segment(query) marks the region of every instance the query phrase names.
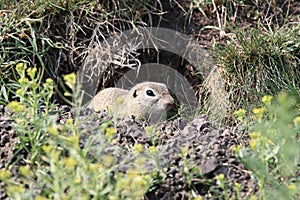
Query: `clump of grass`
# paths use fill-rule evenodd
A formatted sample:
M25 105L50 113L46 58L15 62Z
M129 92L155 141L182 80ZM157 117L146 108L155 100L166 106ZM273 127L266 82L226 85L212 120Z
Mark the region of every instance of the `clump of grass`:
M263 32L257 29L251 29L247 31L237 31L236 36L238 37L224 48L222 48L216 51L218 65L222 72L231 101L234 109L242 106L246 107L259 101L257 100L264 94L274 95L283 90L296 94L298 91L300 80L299 81L300 73L299 67L300 59L299 55L300 47L299 45L300 37L298 33L300 27L299 26L291 28L284 27L273 32Z
M275 98L268 96L264 96L262 100L263 104L261 107L253 109L252 113L248 118L252 119L249 125L250 137L249 147L237 148L238 155L253 175L258 181L260 188L259 199L270 199L274 198L283 199L293 199L300 195L299 190L300 186L299 173L300 153L299 142L300 124L299 99L291 96L286 93L281 93ZM238 117L245 122L245 113L242 109L237 112Z
M20 198L21 199L27 198L40 199L130 199L141 199L146 192L150 188L152 181L151 176L142 172L137 169L128 170L125 174L115 170L117 167L114 162L114 157L110 155L103 155L103 159L93 162L87 158L86 153L79 148L79 135L67 136L67 131L76 131L76 127L71 119L63 126L63 132L59 132L54 129L51 132L52 136L48 140L48 144L42 146L44 154L41 158L45 164L36 167L31 165L21 166L18 171L22 175L17 183L10 179L10 172L6 170L1 170L0 177L7 185L6 190L9 196L14 199Z
M12 126L17 133L20 140L20 145L17 151L21 151L25 150L29 156L29 161L31 164L35 163L41 152L41 147L46 141L46 137L47 129L52 127L55 122L55 115L50 115L50 111L53 109L55 104L50 102L50 100L53 94L54 84L52 79L47 79L44 83L40 82L44 72L36 69L38 68L28 68L26 63L18 63L16 66L17 75L16 76L17 81L12 81L8 83L8 88L2 86L3 92L3 98L7 105L13 112L11 116L14 122ZM10 101L8 96L12 96L16 100ZM10 95L9 92L13 93Z
M59 9L54 9L55 5L48 1L37 1L33 3L29 1L23 1L19 2L13 2L2 5L3 11L2 20L4 24L0 24L1 29L0 30L1 48L0 53L1 57L0 61L1 67L0 71L5 71L10 70L12 66L22 60L26 60L33 66L38 66L45 69L49 74L54 73L55 65L55 56L53 56L53 49L67 49L67 45L63 46L63 41L59 42L52 39L45 30L48 22L47 18L51 17L51 13L55 15ZM48 12L51 10L56 12Z

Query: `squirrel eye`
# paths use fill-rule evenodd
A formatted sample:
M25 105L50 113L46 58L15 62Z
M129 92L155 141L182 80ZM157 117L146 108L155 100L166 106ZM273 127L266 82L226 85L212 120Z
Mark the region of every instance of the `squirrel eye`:
M155 95L152 90L151 91L150 89L146 91L146 94L149 96L155 96Z

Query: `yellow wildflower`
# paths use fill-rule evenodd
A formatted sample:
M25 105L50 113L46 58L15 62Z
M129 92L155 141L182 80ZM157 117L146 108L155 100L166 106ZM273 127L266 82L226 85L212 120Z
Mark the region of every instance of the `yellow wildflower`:
M74 119L70 118L68 120L67 118L66 124L70 126L73 125L73 120Z
M44 84L43 82L43 87L46 88L51 88L52 90L53 86L53 80L51 78L47 78L45 82Z
M72 89L74 88L76 81L76 74L74 73L70 73L72 74L68 74L63 77L64 80L67 86Z
M50 152L52 148L52 146L48 145L44 145L43 144L42 149L46 154L50 153Z
M223 181L224 179L224 174L220 173L222 174L220 174L216 176L215 177L216 180Z
M9 178L10 178L11 174L11 172L5 169L0 169L0 180L5 180Z
M200 196L195 196L197 197L192 197L192 200L202 200L204 199Z
M26 110L25 106L21 105L20 103L16 101L11 101L13 102L10 102L7 106L12 109L13 112L17 113L24 112Z
M109 127L105 129L106 131L106 135L108 139L112 139L116 134L117 133L117 129L112 127Z
M224 175L225 174L220 174L216 176L215 177L216 181L217 179L217 184L220 185L223 183L224 183L225 178Z
M53 79L49 78L47 78L46 81L47 84L52 85L53 83Z
M156 153L156 149L155 146L151 146L149 147L149 151L151 154L155 154Z
M25 191L25 190L24 186L20 185L11 185L6 188L7 189L6 191L10 194L20 193L24 193Z
M58 130L57 126L53 126L55 127L48 127L47 130L49 134L53 136L57 136L58 134Z
M64 158L64 162L67 169L72 169L77 166L78 163L77 160L73 159L75 158L68 157L66 158Z
M29 83L29 82L28 78L23 78L25 77L21 78L17 81L22 85L24 84L24 85Z
M76 184L80 184L82 182L82 178L78 175L77 175L74 180L74 181Z
M259 132L250 132L249 134L251 138L252 139L256 139L260 137L261 135L261 133Z
M255 115L258 120L262 119L266 110L264 107L260 107L262 108L254 108L252 111Z
M235 110L234 115L237 116L238 120L243 121L243 120L245 116L246 111L244 109L240 109L236 111Z
M22 97L24 93L24 89L23 88L19 88L16 92L15 94L20 97Z
M30 80L33 80L35 76L37 69L36 67L32 68L28 68L27 71L28 76L32 79Z
M255 140L250 140L250 143L249 144L251 148L256 148L257 144L257 141Z
M27 64L25 63L18 63L16 66L16 70L20 76L24 76L25 71L27 67Z
M47 198L42 196L36 196L34 200L47 200Z
M258 199L255 195L251 195L250 198L250 200L257 200Z
M26 177L26 175L27 177L30 172L30 167L27 165L23 166L20 166L19 169L20 173L24 176Z
M236 145L238 146L233 146L232 149L235 153L238 153L240 151L241 147L240 145Z
M264 104L268 106L271 105L271 101L273 97L274 96L267 95L265 96L263 96L262 101Z
M234 182L234 185L237 190L240 190L241 189L241 185L237 182Z
M296 189L297 189L295 184L292 183L288 185L288 190L292 192L296 191Z
M300 127L300 116L296 116L298 117L294 118L293 122L296 127Z
M140 188L146 185L147 185L147 181L142 177L144 176L138 175L140 176L135 176L137 177L133 178L132 183L133 188Z
M79 137L75 135L76 136L71 136L67 138L67 141L71 144L77 145L79 142Z
M136 144L135 143L134 148L137 153L141 153L143 150L143 145L141 144Z

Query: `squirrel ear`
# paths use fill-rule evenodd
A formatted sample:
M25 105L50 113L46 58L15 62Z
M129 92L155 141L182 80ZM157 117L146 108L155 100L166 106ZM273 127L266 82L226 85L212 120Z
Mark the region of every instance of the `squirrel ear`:
M133 95L134 98L137 97L137 93L136 95L137 90L134 90Z

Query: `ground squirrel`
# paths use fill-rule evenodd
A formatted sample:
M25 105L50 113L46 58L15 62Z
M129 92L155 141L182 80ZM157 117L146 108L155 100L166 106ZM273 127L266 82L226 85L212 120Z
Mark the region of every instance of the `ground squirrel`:
M157 121L161 119L165 119L167 111L173 106L174 100L170 94L168 89L166 85L161 83L151 82L144 82L136 85L129 90L122 89L118 88L107 88L101 91L92 99L91 103L91 107L96 111L110 110L119 117L133 117L138 120L144 120Z

